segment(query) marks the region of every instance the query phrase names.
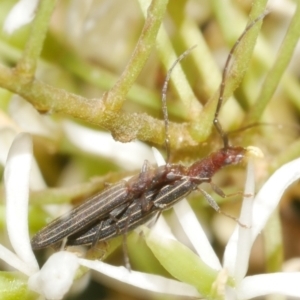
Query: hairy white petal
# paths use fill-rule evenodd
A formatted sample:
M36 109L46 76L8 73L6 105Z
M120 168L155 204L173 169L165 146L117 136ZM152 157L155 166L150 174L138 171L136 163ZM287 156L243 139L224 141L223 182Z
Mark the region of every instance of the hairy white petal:
M82 150L93 154L100 155L112 160L123 168L129 170L135 170L141 167L145 159L146 159L152 163L154 162L151 150L143 142L136 141L129 143L123 143L113 140L110 134L103 132L90 129L69 121L63 121L63 128L70 141L77 147Z
M179 282L175 280L165 278L161 276L148 274L134 271L129 271L124 267L117 267L104 263L100 261L94 261L83 259L79 259L80 264L89 268L97 271L101 274L108 276L121 282L141 289L164 294L195 297L199 296L197 290L193 287L187 284ZM118 285L113 285L115 286L119 286L120 282Z
M247 273L249 257L252 245L251 236L252 220L253 206L253 202L255 191L255 175L253 159L249 158L247 169L247 172L244 195L252 195L248 197L244 197L240 216L239 221L247 227L247 228L241 226L237 224L234 232L227 244L224 255L224 266L228 271L230 275L234 277L236 281L240 281L245 275Z
M32 141L30 135L25 133L19 133L15 139L10 149L7 160L4 173L6 205L6 216L7 228L10 241L14 250L17 254L32 270L33 273L38 270L38 265L31 248L28 229L28 209L29 187L29 178L32 159Z
M24 25L28 24L29 23L33 20L36 7L37 7L38 1L39 0L20 0L19 2L15 4L11 11L9 13L5 20L3 30L9 34L11 34L16 30Z
M64 295L68 292L73 282L74 277L75 273L79 266L78 257L74 254L65 251L61 251L53 254L47 261L39 272L36 273L29 278L28 283L29 288L37 292L42 295L47 299L52 300L57 300L62 299Z
M263 274L251 276L248 276L242 280L241 284L237 287L237 299L250 299L256 297L264 296L270 294L278 294L300 298L300 290L299 286L300 278L300 272L294 272L292 273L279 273Z

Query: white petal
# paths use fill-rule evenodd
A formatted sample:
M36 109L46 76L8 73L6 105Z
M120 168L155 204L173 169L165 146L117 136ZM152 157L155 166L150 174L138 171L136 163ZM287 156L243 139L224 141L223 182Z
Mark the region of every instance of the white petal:
M53 121L50 116L45 114L41 114L29 103L21 97L15 94L10 100L9 109L9 113L11 117L19 127L21 127L23 131L27 132L41 136L44 136L51 139L57 140L57 138L61 133L58 124Z
M239 221L243 224L247 226L247 229L237 224L235 230L227 244L224 255L224 268L226 268L231 276L233 276L237 282L241 280L245 275L247 273L249 257L252 245L251 236L252 221L253 207L253 202L255 191L255 175L253 159L249 158L247 169L247 173L244 193L247 195L251 195L251 197L244 197L240 216Z
M7 127L3 128L1 128L0 133L0 164L3 166L5 166L9 149L16 135L16 131L14 129Z
M13 141L17 134L17 131L14 129L9 127L5 127L5 128L0 129L0 164L5 165L7 158L9 150ZM46 185L39 168L37 163L35 159L33 158L31 169L30 178L30 189L35 190L45 189Z
M30 172L30 183L29 181L30 190L35 191L41 190L47 188L47 186L45 182L41 172L37 163L34 157L33 156L32 164Z
M144 161L146 159L152 163L154 162L153 156L150 148L143 143L136 141L128 143L123 143L115 141L109 133L93 130L79 125L73 122L65 121L63 124L64 131L71 142L80 149L89 153L100 155L112 160L124 169L133 170L141 168Z
M23 273L28 276L32 274L32 268L29 266L24 262L14 253L9 250L2 245L0 243L0 259L1 259L14 268L19 271Z
M74 277L75 273L79 266L78 257L74 254L65 251L61 251L54 254L49 258L40 271L35 274L29 278L28 283L29 288L44 296L46 299L57 300L62 299L64 295L68 292L73 282Z
M254 241L265 225L270 215L274 212L285 190L294 182L300 178L300 159L297 159L284 165L273 174L264 185L254 199L252 217L250 246L247 242L244 246L245 251L249 251ZM239 239L238 234L239 226L237 226L226 248L224 258L224 267L226 267L231 275L234 276L236 263L237 251L237 243Z
M79 259L80 264L89 268L97 271L102 274L110 277L119 281L119 283L114 285L114 287L119 286L120 282L145 290L165 294L184 296L195 297L199 296L197 290L193 287L187 284L179 282L175 280L165 278L161 276L156 275L152 275L140 272L133 271L129 271L124 267L117 267L104 263L100 261L94 261L83 259Z
M7 160L4 173L6 205L6 216L7 228L10 241L14 250L21 259L31 268L32 272L36 272L38 269L38 265L31 248L28 229L28 209L29 187L29 178L32 159L32 141L30 135L23 133L19 133L15 139L10 149Z
M166 165L165 159L163 157L159 151L154 147L152 147L152 151L156 162L158 166L161 166Z
M173 207L177 217L185 233L189 239L195 249L197 253L205 263L213 269L220 270L221 268L221 264L208 239L202 227L187 200L183 199Z
M38 1L39 0L20 0L19 2L15 4L11 11L9 13L5 20L4 26L3 30L9 34L11 34L16 30L22 26L25 25L33 20L36 7L37 7Z
M273 212L277 206L282 196L285 191L289 186L300 178L300 158L299 158L284 165L275 172L268 180L261 189L255 198L253 207L252 224L251 233L252 231L252 244L257 236L261 231L265 225L268 219Z
M256 275L252 276L248 276L243 279L237 290L237 295L238 299L248 299L252 298L266 295L271 294L279 294L294 297L300 297L300 290L299 286L300 278L300 272L295 272L293 273L276 273Z

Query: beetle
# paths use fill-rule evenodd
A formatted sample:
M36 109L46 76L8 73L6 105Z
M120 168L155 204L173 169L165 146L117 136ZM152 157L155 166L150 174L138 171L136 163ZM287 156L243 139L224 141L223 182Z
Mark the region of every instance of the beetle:
M112 185L89 199L66 214L56 219L38 232L31 240L33 249L41 249L55 244L67 238L66 245L94 244L99 240L106 240L115 236L126 233L152 218L156 213L168 208L195 190L200 190L211 206L217 211L223 213L215 201L209 194L198 186L205 182L210 183L214 191L223 197L227 196L212 182L212 178L216 172L227 166L241 164L249 154L253 154L252 148L248 148L230 146L227 135L223 130L218 118L219 113L222 105L226 78L230 61L237 46L248 31L258 22L263 19L266 14L262 14L248 25L231 50L229 54L223 71L219 97L213 123L223 142L223 148L194 163L189 167L185 167L179 164L172 164L168 162L165 166L151 167L146 160L139 173L127 181L123 180ZM162 104L165 126L167 157L169 161L170 152L168 123L168 116L166 100L166 93L171 73L177 63L183 59L193 47L183 53L174 63L167 74L162 91Z

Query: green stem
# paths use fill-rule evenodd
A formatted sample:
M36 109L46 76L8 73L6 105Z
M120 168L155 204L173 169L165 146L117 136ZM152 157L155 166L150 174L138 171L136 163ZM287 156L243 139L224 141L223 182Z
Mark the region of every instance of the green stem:
M186 109L185 116L188 120L192 120L199 117L199 114L201 110L201 106L191 87L189 82L183 69L179 63L172 72L171 81L172 85L176 93ZM156 45L159 56L165 70L169 70L172 65L179 55L175 50L171 40L164 26L162 26L159 31L157 37ZM140 0L140 4L145 16L145 4L147 1ZM181 1L175 6L184 9L185 3L187 1ZM191 41L185 50L191 46L195 45L195 41Z
M25 78L31 80L34 76L37 64L37 60L39 59L43 46L46 35L48 28L51 16L55 6L56 0L44 0L39 2L39 5L37 10L36 15L32 23L31 31L22 57L19 61L16 68L17 73L18 73Z
M187 110L186 119L193 120L198 118L201 110L201 106L196 97L185 75L184 71L179 64L172 72L171 82L177 94ZM157 45L160 58L167 71L169 69L170 68L178 56L175 51L171 42L165 30L162 28L159 32L157 40Z
M4 66L0 65L0 86L20 95L25 98L28 102L32 103L37 110L44 113L46 112L57 113L74 117L99 126L105 128L111 132L115 139L124 142L128 142L136 138L143 141L150 141L153 143L161 145L164 143L164 137L163 122L159 121L148 115L143 113L130 113L121 111L117 112L107 109L101 99L89 99L67 92L62 89L56 88L36 80L29 83L21 78L12 70ZM175 138L179 133L183 137L180 143L176 143L176 147L180 148L183 144L192 145L196 144L191 138L186 124L171 124L170 129L170 134Z
M168 0L153 0L150 5L148 9L147 16L143 29L138 42L130 60L127 65L121 76L113 88L108 92L104 98L105 103L107 108L111 110L119 110L122 106L126 98L125 98L131 87L140 73L146 61L150 55L153 48L156 42L156 37L165 13L168 2Z
M84 61L79 57L75 54L71 52L67 52L60 61L63 67L75 74L80 78L89 83L103 90L109 90L118 79L117 75L114 74L98 66L97 67L91 64ZM140 105L144 107L156 110L161 111L161 95L157 92L138 84L139 83L134 83L129 91L127 95L127 99ZM179 110L174 104L169 110L172 114L178 117L183 118L182 110Z
M243 78L246 71L247 71L256 41L260 28L262 22L260 20L254 27L250 29L240 42L234 54L235 59L232 66L226 79L226 86L223 97L224 101L232 94L239 85ZM203 141L207 139L211 132L212 125L217 103L219 97L219 93L216 93L212 98L205 106L203 110L200 118L201 122L198 122L191 125L191 135L199 141ZM265 10L266 0L258 0L253 3L252 9L250 15L250 20L256 19L259 15L263 14Z
M202 86L199 88L199 92L200 96L204 103L213 96L219 85L221 80L221 73L219 68L205 39L204 38L202 33L199 29L199 25L188 16L184 13L184 9L180 9L176 6L171 6L169 10L170 10L172 14L172 10L177 10L172 15L173 22L177 25L178 34L175 38L179 41L177 43L186 49L190 47L195 44L197 46L189 55L190 60L193 62L190 66L195 70L192 76L196 77L198 82L199 80ZM190 72L187 69L186 72Z
M227 1L212 0L211 3L213 12L215 16L223 36L228 45L232 46L241 33L240 30L246 20L240 12L235 7L231 2Z
M277 57L273 66L266 77L264 82L260 93L256 101L246 119L245 123L248 124L256 122L259 120L264 110L274 94L283 75L291 59L293 52L298 41L300 36L300 5L297 1L297 8L288 30L284 40L282 44Z
M98 66L95 66L85 61L72 51L66 50L63 44L58 44L57 47L60 47L61 51L65 51L59 59L59 64L65 71L69 71L85 81L103 90L109 90L119 78L116 75L105 69ZM157 92L136 83L134 83L127 96L128 100L132 101L146 108L148 108L161 111L161 95ZM7 59L14 62L18 60L21 55L21 51L10 45L4 42L0 41L0 56L3 56ZM169 108L169 112L176 117L183 118L183 112L176 105L173 105ZM55 67L45 62L42 58L39 61L39 66L43 68L51 68L50 72L55 71Z

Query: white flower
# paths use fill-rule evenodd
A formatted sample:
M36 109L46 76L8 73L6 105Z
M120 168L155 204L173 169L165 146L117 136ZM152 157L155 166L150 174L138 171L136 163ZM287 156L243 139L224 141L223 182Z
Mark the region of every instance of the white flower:
M300 279L300 272L282 273L276 273L256 275L244 277L246 273L248 265L248 261L251 248L254 241L265 225L268 219L277 206L285 190L294 182L300 178L300 158L284 165L274 173L264 185L255 198L253 204L253 208L250 213L250 224L251 228L248 229L237 227L228 243L224 257L224 267L228 269L230 275L234 277L236 281L236 288L235 295L237 299L249 299L255 297L263 296L269 294L280 294L293 297L300 297L300 290L297 283ZM246 184L246 193L249 192ZM242 214L247 214L246 209Z
M32 143L30 135L25 133L20 133L14 140L10 148L5 167L4 177L5 185L6 211L6 219L8 234L14 253L9 250L0 244L0 258L13 267L28 276L29 288L39 293L47 299L62 299L64 295L69 289L73 281L74 275L79 265L77 256L68 252L58 252L51 256L40 271L39 267L31 248L28 229L28 207L30 172L32 160Z
M225 252L223 268L226 272L223 272L221 265L213 251L200 226L195 223L192 210L188 209L188 204L184 201L174 207L181 223L189 237L194 236L198 236L192 238L191 242L199 255L208 267L220 271L220 276L216 277L215 288L223 291L227 299L248 299L269 294L277 293L289 296L300 297L300 291L295 283L300 279L300 273L296 272L292 273L281 273L265 274L245 277L248 266L248 261L251 248L254 241L257 236L263 228L268 218L273 212L277 205L283 193L290 184L300 178L300 159L285 165L273 174L255 198L253 203L251 198L245 197L240 218L240 222L249 226L249 228L244 228L238 225L228 244ZM162 232L159 234L153 232L146 238L148 245L151 243L157 243L164 251L168 251L168 244L172 244L171 240L162 237ZM248 173L245 194L254 194L254 171L250 162L248 169ZM232 277L235 281L234 290L225 285L227 277ZM159 257L156 252L157 257L163 265L163 262L160 258L166 259L163 255Z
M20 0L19 2L15 4L7 16L5 20L3 30L9 34L11 34L16 30L32 21L35 15L35 11L37 7L39 1L37 0Z
M174 208L181 224L199 256L198 259L184 246L173 239L169 239L169 233L165 236L162 229L153 230L149 233L145 230L146 242L162 265L176 278L188 281L192 279L190 283L197 287L202 296L214 299L221 297L227 299L249 299L275 293L295 297L300 297L300 290L297 283L300 279L300 272L264 274L244 277L247 271L250 251L253 243L277 205L283 193L289 185L300 178L300 158L283 166L272 175L257 195L254 200L250 197L245 197L240 218L240 222L250 227L245 228L238 225L227 245L222 266L207 239L193 212L185 200L177 204ZM156 281L152 280L149 274L142 275L133 271L129 273L122 267L113 267L101 262L81 259L80 263L105 275L138 288L160 293L188 296L197 296L191 286L187 285L180 290L174 288L177 283L166 278ZM254 194L254 175L253 164L250 160L248 167L245 194ZM186 253L192 261L190 269L185 270L185 264L189 264L188 259L176 269L176 264L180 264L180 257L181 253ZM184 272L200 274L199 278L180 277ZM208 288L200 283L210 276L211 284ZM171 262L165 261L170 258ZM198 272L197 268L202 269Z
M79 259L72 253L62 251L52 255L40 270L31 248L28 231L28 201L31 163L33 159L32 154L32 142L29 134L21 133L14 140L10 148L5 167L5 178L7 222L8 234L15 254L0 244L0 258L13 267L28 276L28 287L48 299L62 299L64 295L69 289L72 284L75 273L80 263L84 266L88 266L92 265L96 270L100 266L101 271L108 274L117 274L122 278L128 277L128 270L122 267L120 268L111 266L101 262L96 262L87 260ZM181 282L167 280L159 276L152 275L136 272L132 272L128 282L131 283L132 278L139 283L142 279L144 289L160 289L172 286L172 289L180 294L187 294L193 296L197 295L196 290Z
M31 140L29 135L23 133L18 135L10 149L5 169L5 182L7 205L7 226L11 243L15 253L0 245L0 258L18 270L28 276L28 286L48 299L61 299L69 289L73 281L74 276L79 264L95 270L100 274L111 277L118 281L145 291L183 296L197 297L201 295L213 299L221 297L228 299L248 299L273 293L277 293L300 298L300 291L295 283L300 280L300 272L288 273L264 274L245 277L247 269L250 250L255 239L276 207L283 193L288 186L300 177L300 158L285 165L272 175L253 201L249 196L244 198L240 222L249 225L249 228L237 227L228 244L225 252L223 266L219 261L196 218L185 200L175 206L175 212L180 216L179 220L198 255L193 253L168 233L165 235L162 229L149 231L144 229L145 239L149 247L161 263L178 280L171 280L160 276L127 270L123 267L115 267L102 262L78 258L73 254L66 252L59 252L51 257L40 271L30 246L27 221L29 176L32 157ZM248 167L247 183L245 193L254 195L254 172L250 163ZM191 277L191 273L196 275ZM209 285L205 286L208 281Z

